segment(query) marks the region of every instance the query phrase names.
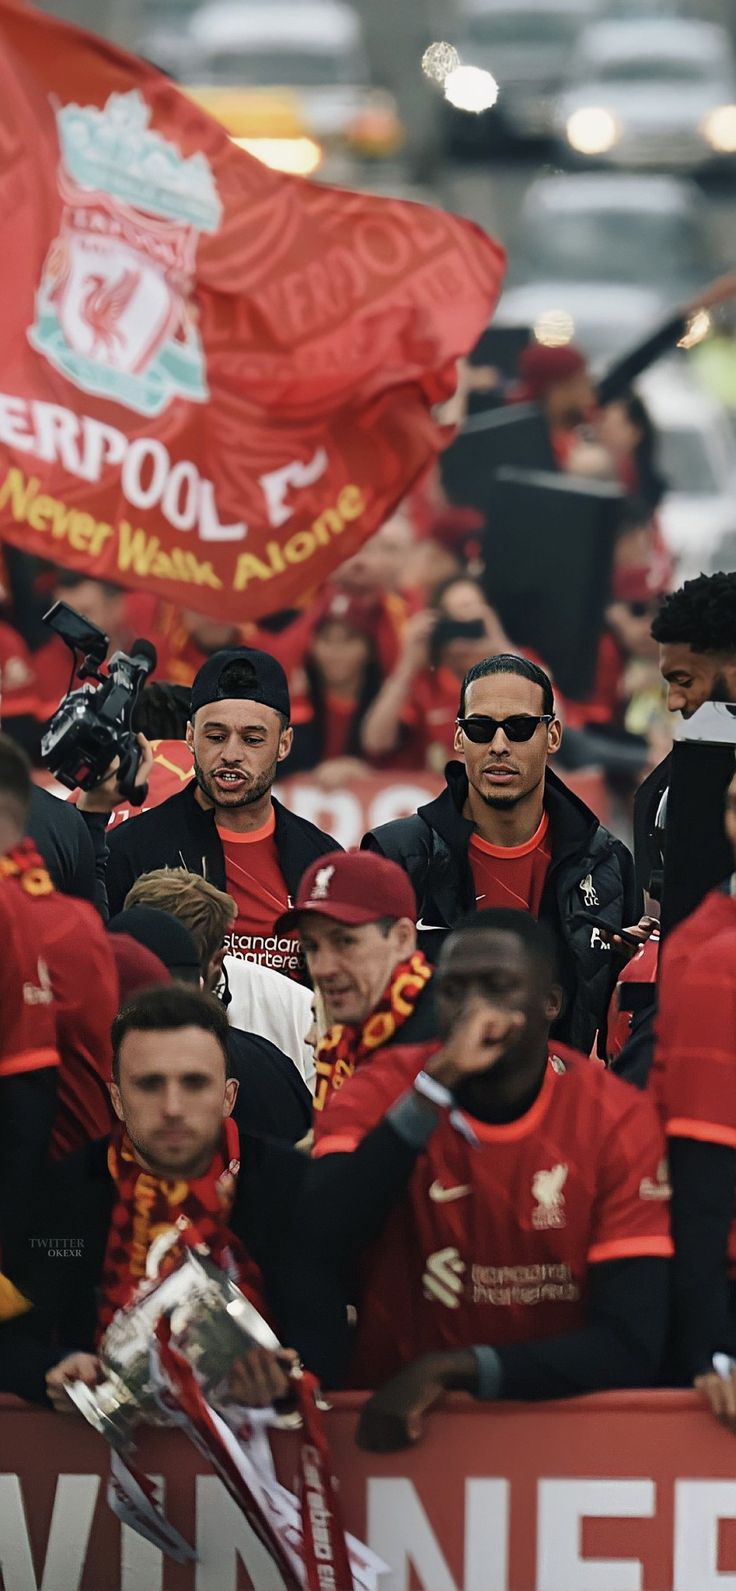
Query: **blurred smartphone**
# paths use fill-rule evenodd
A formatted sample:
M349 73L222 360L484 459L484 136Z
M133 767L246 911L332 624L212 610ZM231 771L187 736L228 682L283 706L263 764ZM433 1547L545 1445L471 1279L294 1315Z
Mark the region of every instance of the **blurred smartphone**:
M613 928L600 919L590 916L586 913L575 913L577 920L584 921L593 928L597 928L601 936L609 941L615 937L619 938L627 945L637 948L641 948L642 942L638 937L622 928Z

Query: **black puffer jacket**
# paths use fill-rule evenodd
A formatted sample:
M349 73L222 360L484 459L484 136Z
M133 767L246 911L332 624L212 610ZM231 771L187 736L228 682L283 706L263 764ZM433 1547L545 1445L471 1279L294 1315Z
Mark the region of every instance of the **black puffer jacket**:
M547 770L544 803L548 813L552 858L541 902L540 917L554 932L559 945L566 1006L554 1031L557 1037L588 1054L599 1031L599 1052L603 1054L608 1007L621 963L594 927L597 918L615 930L637 921L641 910L630 852L554 774ZM412 816L382 825L365 836L362 847L378 851L398 863L409 874L417 896L420 945L430 959L436 959L445 935L475 908L475 887L467 850L474 826L462 815L468 787L463 765L453 761L446 768L447 789Z

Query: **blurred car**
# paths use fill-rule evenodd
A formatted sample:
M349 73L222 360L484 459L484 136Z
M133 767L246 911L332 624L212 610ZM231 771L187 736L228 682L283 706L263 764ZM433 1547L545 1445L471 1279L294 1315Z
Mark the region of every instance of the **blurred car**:
M599 14L602 19L616 19L626 17L657 16L661 15L670 16L687 15L691 0L603 0Z
M673 308L672 299L650 288L569 279L564 281L558 279L511 287L504 292L494 316L493 326L517 326L531 328L539 341L552 345L574 342L587 356L595 373L599 373L639 339L655 329Z
M191 56L187 38L187 29L202 0L147 0L140 8L140 26L137 44L138 53L177 79Z
M491 72L501 88L495 109L478 116L447 110L450 153L479 152L498 139L528 140L547 137L552 133L555 102L566 76L570 52L591 14L591 0L465 0L457 45L462 62Z
M709 218L707 206L694 182L670 176L643 176L604 172L546 176L537 180L528 188L521 211L519 229L511 255L515 280L569 283L580 278L582 264L588 282L664 288L676 299L686 301L719 272L719 261L709 242Z
M568 85L559 98L555 116L559 143L577 163L593 160L617 166L690 171L736 156L736 69L728 32L710 22L663 16L594 22L584 32L569 67Z
M701 572L736 568L736 437L726 409L690 381L679 365L668 362L642 377L636 385L649 410L658 430L658 465L668 484L668 491L658 512L665 537L677 563L678 583Z
M394 100L384 91L371 88L359 21L355 13L339 0L300 0L256 5L233 0L214 0L195 13L188 31L190 62L183 87L195 101L217 118L236 141L275 168L308 174L317 169L325 153L339 148L368 159L394 155L403 138Z

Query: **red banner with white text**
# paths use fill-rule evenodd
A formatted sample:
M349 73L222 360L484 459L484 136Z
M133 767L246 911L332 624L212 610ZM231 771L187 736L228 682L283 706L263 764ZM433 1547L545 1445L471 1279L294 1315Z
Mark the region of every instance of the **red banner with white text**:
M410 1451L381 1456L363 1452L354 1443L359 1396L338 1395L325 1421L347 1526L390 1566L379 1591L727 1591L736 1582L736 1490L733 1439L689 1392L605 1394L564 1403L485 1406L457 1397L427 1417L425 1437ZM104 1499L110 1448L83 1421L0 1401L0 1583L6 1591L104 1591L279 1591L284 1582L268 1563L240 1509L194 1448L178 1433L149 1430L141 1439L138 1462L154 1478L169 1519L198 1553L198 1564L176 1564L113 1517ZM276 1431L271 1438L280 1480L292 1487L298 1459L295 1435Z
M17 0L0 0L0 231L4 289L0 323L0 536L42 557L230 619L246 619L284 608L316 586L381 523L446 440L431 408L454 389L456 358L473 346L494 308L504 267L503 251L469 222L412 204L339 191L273 172L237 148L218 125L152 67Z
M0 0L0 239L4 279L0 331L0 536L31 552L223 618L243 621L294 604L377 528L448 438L431 412L454 388L456 359L472 347L494 308L504 268L504 252L471 223L426 207L344 192L275 173L235 146L221 127L154 69L88 34L13 0Z

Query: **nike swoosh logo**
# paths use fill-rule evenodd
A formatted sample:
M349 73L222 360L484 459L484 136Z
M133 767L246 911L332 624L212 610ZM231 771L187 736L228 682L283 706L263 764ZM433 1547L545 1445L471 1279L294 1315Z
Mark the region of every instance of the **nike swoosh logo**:
M448 932L446 925L434 925L426 924L423 919L419 919L416 924L417 931L437 931Z
M470 1194L472 1188L468 1185L444 1188L438 1180L431 1185L429 1192L430 1199L434 1202L442 1204L452 1202Z

